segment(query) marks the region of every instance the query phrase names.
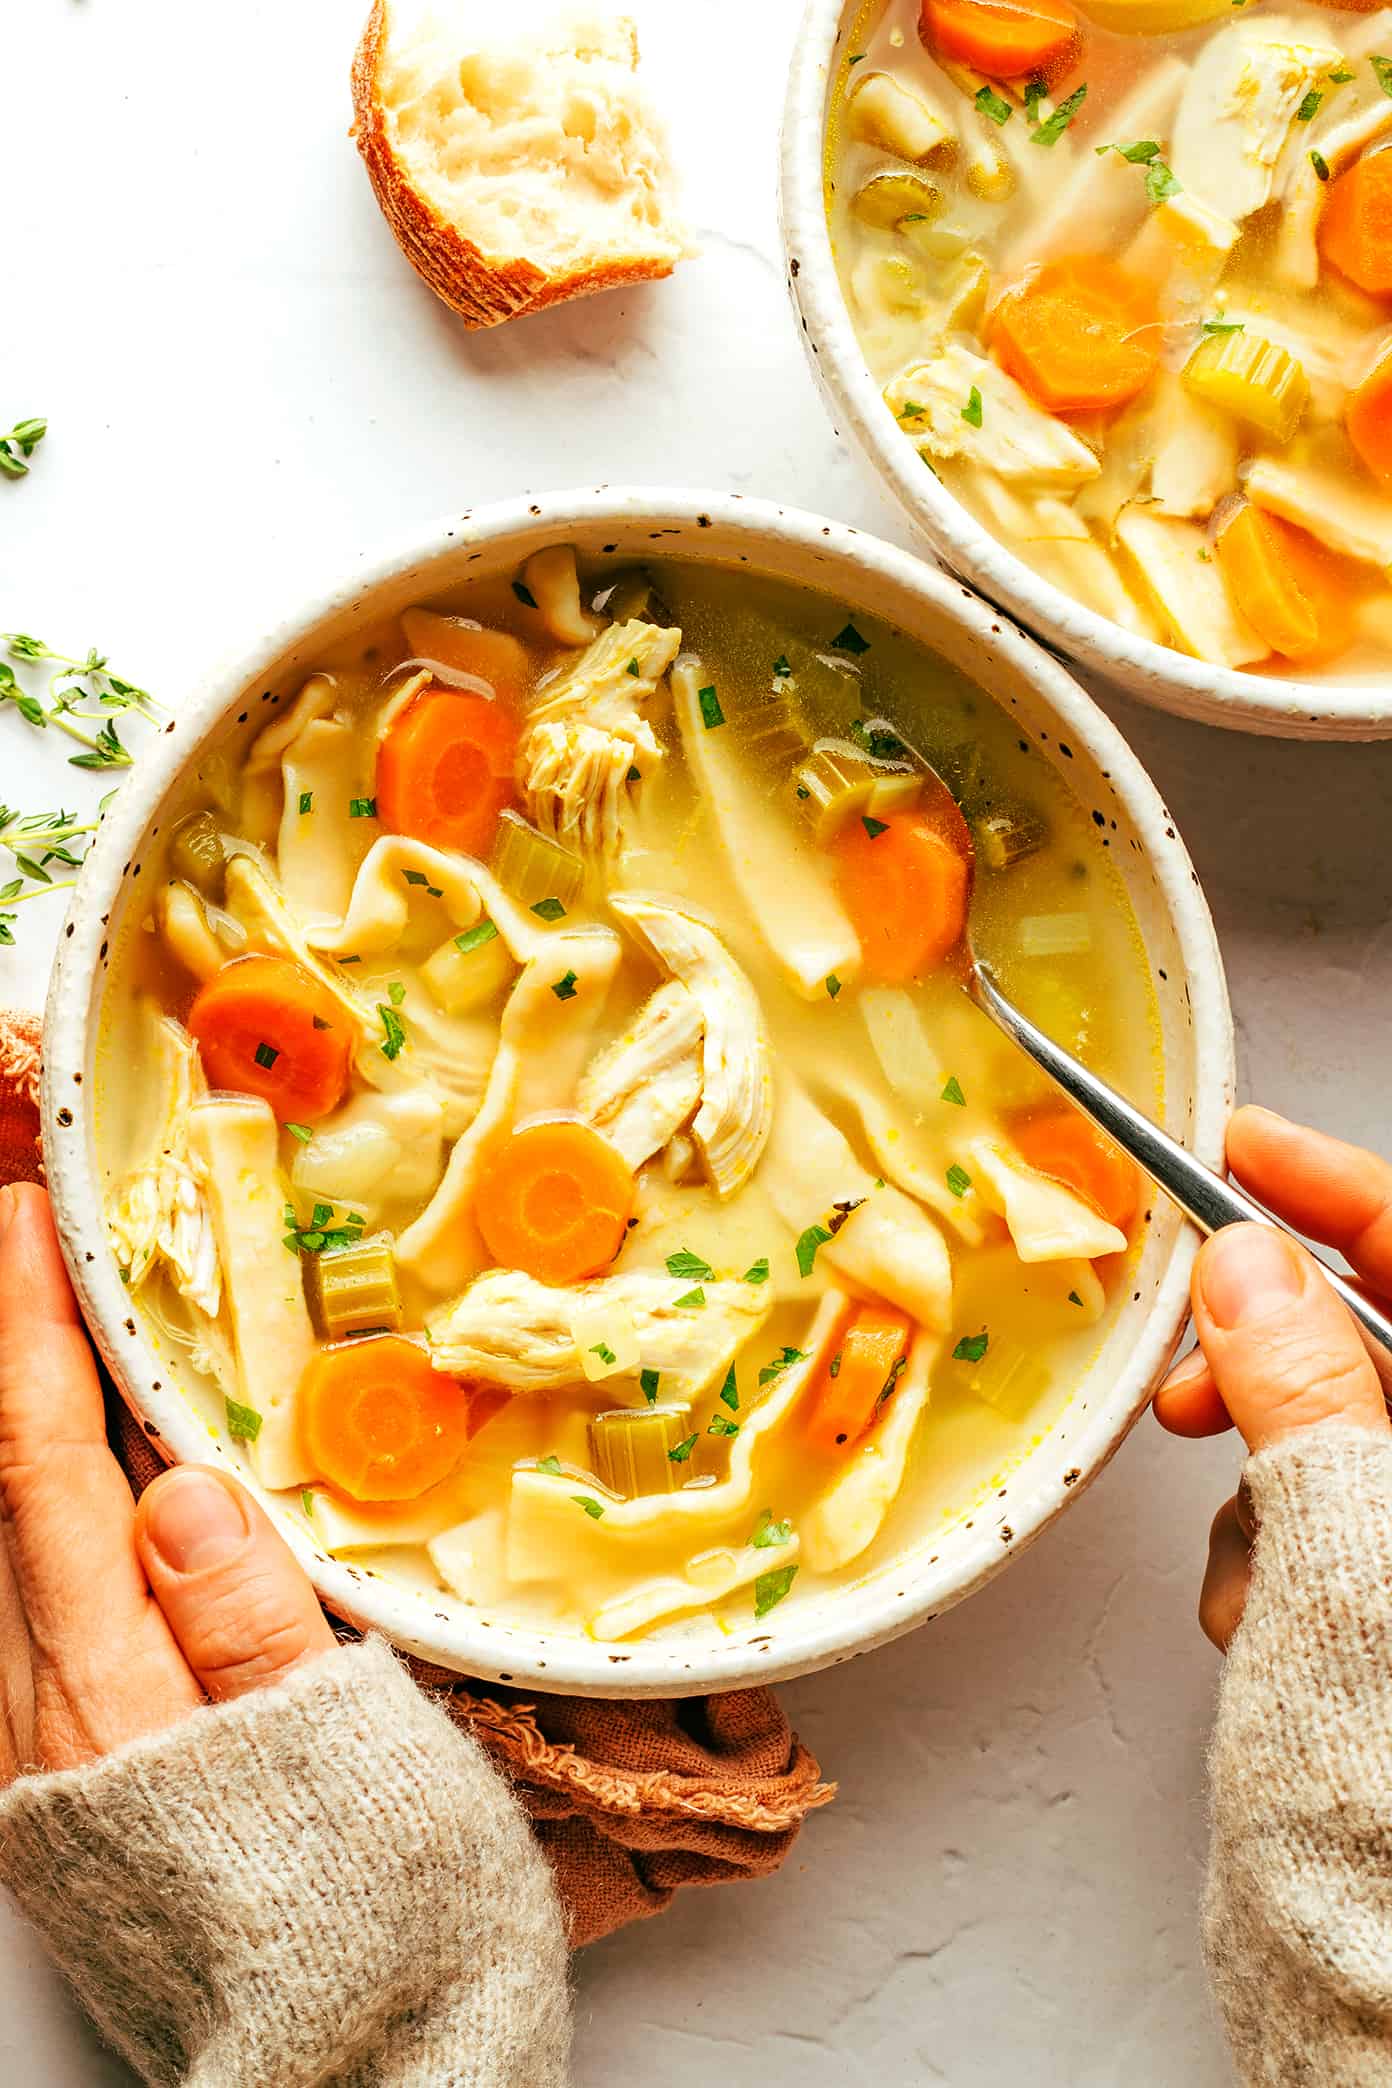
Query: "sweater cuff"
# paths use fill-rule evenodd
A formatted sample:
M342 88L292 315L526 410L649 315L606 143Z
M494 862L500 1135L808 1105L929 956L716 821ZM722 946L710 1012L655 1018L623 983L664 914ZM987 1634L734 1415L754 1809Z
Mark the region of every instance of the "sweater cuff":
M0 1800L0 1873L105 2036L147 2083L266 2081L287 2088L324 2081L558 2088L565 2078L568 2029L563 1928L551 1877L513 1797L477 1747L420 1691L380 1640L343 1646L298 1669L285 1684L204 1710L79 1770L20 1779Z

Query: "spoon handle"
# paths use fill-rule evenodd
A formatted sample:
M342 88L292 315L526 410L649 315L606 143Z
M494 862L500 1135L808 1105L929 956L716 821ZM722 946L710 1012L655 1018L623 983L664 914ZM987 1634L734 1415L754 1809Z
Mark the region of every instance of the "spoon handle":
M1289 1232L1252 1200L1212 1171L1045 1034L1000 992L987 966L977 960L969 971L966 988L970 998L1089 1116L1106 1131L1207 1235L1233 1223L1255 1222ZM1392 1409L1392 1322L1344 1278L1320 1261L1321 1272L1357 1322Z

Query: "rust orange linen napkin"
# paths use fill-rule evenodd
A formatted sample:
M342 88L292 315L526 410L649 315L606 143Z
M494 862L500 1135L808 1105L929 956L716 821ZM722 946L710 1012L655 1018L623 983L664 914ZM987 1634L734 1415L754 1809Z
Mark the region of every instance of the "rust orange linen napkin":
M817 1762L791 1731L774 1693L762 1687L691 1700L617 1702L548 1695L531 1700L500 1686L485 1694L446 1670L411 1662L417 1680L439 1691L452 1718L477 1738L517 1790L556 1876L574 1947L664 1909L679 1887L759 1877L780 1867L807 1812L830 1801L836 1788L822 1783ZM38 1112L39 1024L26 1014L0 1014L0 1182L42 1179ZM137 1496L163 1466L113 1388L108 1387L108 1428L112 1446Z

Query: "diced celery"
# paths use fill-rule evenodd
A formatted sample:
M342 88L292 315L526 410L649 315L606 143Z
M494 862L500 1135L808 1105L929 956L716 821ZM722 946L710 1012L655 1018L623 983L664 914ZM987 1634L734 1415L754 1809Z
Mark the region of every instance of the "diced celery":
M211 812L205 809L191 814L177 824L170 838L169 861L171 875L190 883L207 898L218 899L222 894L225 871L225 853L218 824Z
M616 624L638 619L652 621L670 628L674 620L658 594L651 576L641 568L627 568L605 578L593 596L591 606L595 613L609 617Z
M316 1331L326 1340L336 1340L364 1333L399 1330L404 1316L390 1236L381 1234L343 1246L302 1253L301 1259L305 1296Z
M941 215L945 206L945 196L940 186L915 173L887 171L872 175L856 193L852 205L855 214L867 223L884 229L901 228L911 235L917 225L930 223Z
M1010 1420L1019 1421L1033 1408L1048 1389L1050 1378L1048 1368L1032 1353L1006 1343L998 1348L993 1345L967 1381L969 1391Z
M1245 327L1229 333L1203 337L1189 358L1181 377L1185 386L1193 395L1245 422L1282 445L1291 439L1309 401L1309 384L1303 365L1283 347Z
M984 866L994 871L1004 871L1037 852L1047 842L1049 830L1045 819L1030 806L1001 807L978 817L973 825L978 856Z
M490 921L484 921L443 943L421 967L421 978L437 1005L447 1014L459 1014L485 1005L496 998L512 980L516 968L510 951Z
M1092 926L1090 916L1082 911L1025 917L1020 920L1017 931L1019 952L1026 958L1043 959L1085 954L1092 946Z
M651 1406L602 1412L592 1417L589 1424L590 1449L595 1474L608 1489L626 1499L674 1491L678 1474L669 1454L688 1434L689 1412L681 1407Z
M534 908L552 899L567 909L582 889L584 873L581 861L568 850L535 829L514 812L504 811L500 816L493 856L493 871L504 888L523 905Z
M923 777L911 763L873 760L848 741L826 738L816 742L807 760L795 771L793 779L794 803L812 828L815 839L822 847L831 843L853 817L868 815L882 817L889 812L904 810L919 798Z

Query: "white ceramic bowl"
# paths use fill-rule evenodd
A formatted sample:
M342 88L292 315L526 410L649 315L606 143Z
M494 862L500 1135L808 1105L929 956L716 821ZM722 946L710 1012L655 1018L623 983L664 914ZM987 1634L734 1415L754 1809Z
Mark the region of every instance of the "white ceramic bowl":
M805 514L731 496L603 488L468 512L362 561L357 572L252 640L242 655L183 696L165 734L123 785L84 865L61 943L46 1016L43 1115L46 1162L64 1251L87 1318L122 1392L160 1451L171 1459L226 1460L247 1475L235 1444L218 1442L150 1344L106 1242L94 1131L96 1042L109 959L127 907L142 895L137 871L183 770L235 720L251 733L263 705L293 687L331 641L463 579L514 569L536 547L562 539L585 550L740 564L830 593L850 610L874 613L926 643L991 692L1085 803L1128 886L1154 970L1162 1023L1167 1123L1210 1163L1218 1159L1233 1088L1233 1043L1225 983L1209 914L1184 847L1155 789L1113 726L1057 662L955 582L891 546ZM682 1640L607 1645L515 1627L434 1593L427 1594L317 1552L294 1517L280 1523L330 1609L444 1666L493 1680L601 1695L692 1694L810 1671L892 1638L964 1597L1019 1553L1103 1467L1141 1410L1183 1328L1194 1236L1158 1198L1130 1296L1067 1410L990 1505L926 1536L917 1552L873 1576L703 1648Z
M785 254L790 288L813 370L827 397L839 433L848 430L946 564L1075 664L1126 694L1181 716L1237 730L1288 738L1361 740L1392 737L1392 675L1361 683L1304 682L1213 667L1126 631L1055 588L988 532L923 465L889 411L861 353L834 264L824 199L826 120L846 40L864 12L864 0L807 0L790 72L783 124L781 194Z

